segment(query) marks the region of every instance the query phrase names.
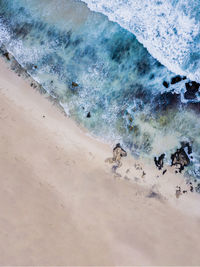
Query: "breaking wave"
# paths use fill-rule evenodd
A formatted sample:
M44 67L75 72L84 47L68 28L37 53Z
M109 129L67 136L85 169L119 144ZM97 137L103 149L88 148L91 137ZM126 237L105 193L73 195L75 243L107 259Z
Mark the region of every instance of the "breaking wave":
M103 13L104 15L108 16L109 20L117 22L119 25L133 33L137 38L147 49L153 57L157 59L171 71L177 74L185 75L192 80L200 82L200 5L199 0L134 0L83 0L91 10Z
M6 48L32 77L53 97L57 99L67 113L79 123L87 128L92 134L112 143L121 142L126 149L136 156L145 157L150 159L166 151L166 160L170 161L170 154L180 147L180 142L188 142L192 144L193 150L191 163L187 170L190 175L200 178L200 121L199 117L200 107L199 84L182 75L176 75L154 58L132 33L121 27L116 23L110 21L102 14L90 11L83 2L71 0L61 0L57 1L51 0L0 0L0 46ZM119 8L126 7L122 0ZM103 2L99 0L99 8ZM115 8L114 4L109 8Z

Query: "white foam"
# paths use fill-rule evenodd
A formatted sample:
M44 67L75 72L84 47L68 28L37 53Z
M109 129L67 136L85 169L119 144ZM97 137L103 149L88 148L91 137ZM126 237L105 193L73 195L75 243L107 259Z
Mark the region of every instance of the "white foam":
M116 22L126 29L134 33L137 38L148 50L151 54L170 70L177 74L185 75L192 80L200 81L200 9L199 0L83 0L91 10L103 13L112 21Z

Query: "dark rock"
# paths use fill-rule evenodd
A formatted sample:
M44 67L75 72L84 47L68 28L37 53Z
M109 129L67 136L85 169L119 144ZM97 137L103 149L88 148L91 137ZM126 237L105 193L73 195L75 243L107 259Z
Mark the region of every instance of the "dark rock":
M89 118L91 117L91 113L89 112L88 112L86 117Z
M163 81L163 86L167 88L169 87L169 83L165 81Z
M181 146L183 149L186 148L188 149L188 154L191 154L192 152L192 146L188 143L190 142L181 142Z
M186 90L188 91L197 92L199 88L200 84L194 81L186 83L185 84Z
M120 143L117 143L115 147L113 149L113 153L116 149L120 148L121 151L120 154L121 152L120 156L122 157L126 157L127 156L127 152L121 147Z
M182 146L179 150L178 148L174 154L171 154L171 166L176 166L177 168L179 165L179 169L178 167L180 174L181 173L183 169L184 171L184 167L189 165L190 164L190 160L185 151L183 147Z
M164 175L167 171L167 169L165 169L162 174Z
M154 160L156 167L158 167L159 170L161 170L164 164L164 160L165 154L161 154L158 158L158 160L155 156L154 159Z
M158 95L154 98L153 99L152 106L153 106L155 111L162 111L167 109L171 107L177 106L180 101L180 95L175 93L169 92L165 92L163 93Z
M195 93L191 93L187 91L184 93L184 98L188 100L192 100L196 98L196 97Z
M6 52L2 55L5 56L7 60L10 60L10 57L8 52Z
M196 98L196 95L195 95L198 91L200 84L194 81L186 83L185 82L186 92L184 94L185 99L191 99L189 100Z
M187 190L183 190L183 193L187 193Z
M191 184L190 188L190 192L193 192L194 190L194 188Z
M72 82L72 87L78 87L78 84L76 82Z
M174 84L180 82L182 79L180 75L178 75L174 77L171 79L171 84Z

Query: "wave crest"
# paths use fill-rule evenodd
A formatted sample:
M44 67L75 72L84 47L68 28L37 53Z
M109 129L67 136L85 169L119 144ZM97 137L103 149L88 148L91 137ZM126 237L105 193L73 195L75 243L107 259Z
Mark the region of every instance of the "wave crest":
M177 74L185 75L192 80L200 82L200 15L200 6L198 0L160 0L156 1L152 0L83 0L91 10L102 13L107 16L112 21L117 22L121 26L134 34L137 38L148 50L151 54L170 70Z

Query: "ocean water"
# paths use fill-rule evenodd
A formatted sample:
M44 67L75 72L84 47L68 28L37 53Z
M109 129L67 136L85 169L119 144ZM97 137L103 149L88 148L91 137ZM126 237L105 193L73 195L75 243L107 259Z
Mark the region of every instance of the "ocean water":
M118 24L109 20L105 15L90 11L84 2L72 0L61 0L57 1L51 0L0 0L0 46L4 46L28 72L52 97L56 98L70 116L86 128L94 135L110 143L121 142L126 149L135 156L144 157L150 160L164 152L167 154L166 160L169 164L170 154L176 150L182 141L187 141L192 144L193 150L191 163L187 170L187 174L200 179L200 122L199 115L200 107L199 103L200 95L198 91L188 93L186 85L190 86L190 81L187 77L177 76L151 55L132 33L123 28Z
M148 50L151 54L170 70L175 73L184 75L193 80L200 82L200 4L199 0L117 0L82 0L87 3L90 9L105 14L110 20L119 23L124 28L133 33L137 38Z

